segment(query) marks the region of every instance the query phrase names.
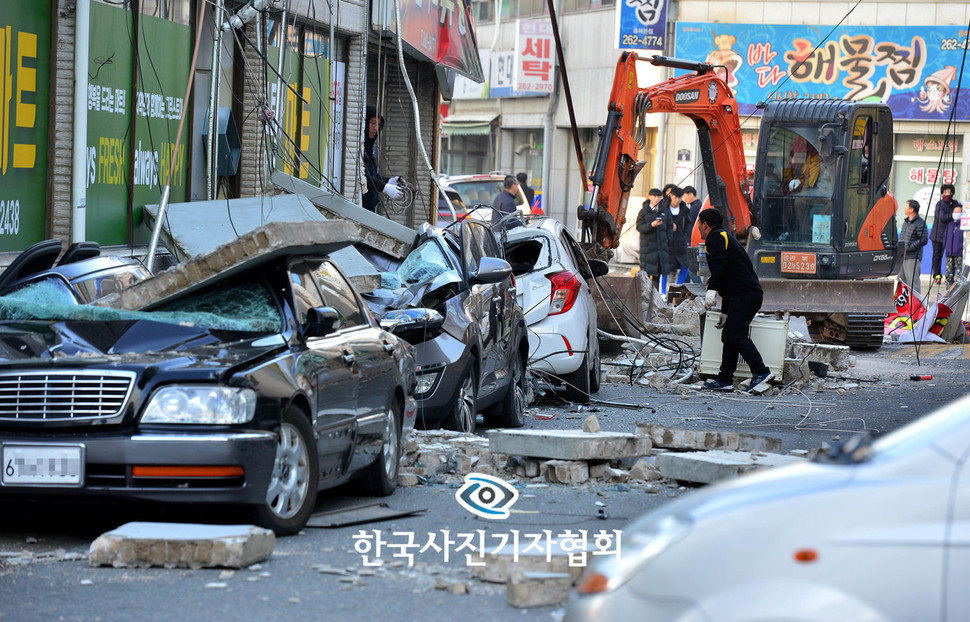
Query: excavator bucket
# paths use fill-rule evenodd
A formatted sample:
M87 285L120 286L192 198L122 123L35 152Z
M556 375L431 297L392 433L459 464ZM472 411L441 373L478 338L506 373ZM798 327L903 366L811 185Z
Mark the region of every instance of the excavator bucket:
M638 335L639 331L632 326L622 315L615 302L610 302L604 299L600 292L601 288L607 299L620 302L640 320L642 295L642 288L640 279L634 276L618 275L606 275L598 278L599 287L593 287L593 295L597 311L597 325L599 329L615 334L627 334Z
M764 299L761 310L765 313L772 312L789 312L794 315L840 312L850 314L885 315L894 311L894 282L888 279L844 280L796 279L784 279L762 278L760 282L764 291Z

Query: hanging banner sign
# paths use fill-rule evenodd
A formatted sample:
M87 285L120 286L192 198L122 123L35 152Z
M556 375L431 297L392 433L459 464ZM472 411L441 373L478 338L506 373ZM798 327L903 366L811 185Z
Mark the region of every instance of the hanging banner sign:
M897 119L948 120L956 107L956 120L970 119L970 80L963 80L958 98L959 72L967 39L967 28L963 26L822 26L677 22L675 57L703 61L724 67L728 84L733 89L742 114L756 113L756 102L787 98L842 99L886 102Z
M479 58L477 41L473 25L464 0L400 0L399 4L402 24L401 31L402 40L417 54L434 62L452 69L480 83L485 79ZM386 21L390 30L395 30L395 12L393 3L387 1L380 11L386 11L390 18Z
M617 47L622 50L651 50L663 52L665 40L667 0L618 0L616 14Z
M554 86L555 48L551 21L517 20L517 35L514 53L514 91L536 94L547 94L552 92Z

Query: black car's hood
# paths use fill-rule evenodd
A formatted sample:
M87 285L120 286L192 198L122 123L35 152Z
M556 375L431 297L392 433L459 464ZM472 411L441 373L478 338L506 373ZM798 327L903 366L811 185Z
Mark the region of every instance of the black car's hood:
M155 362L161 357L171 360L174 353L184 365L198 364L225 367L233 366L285 345L283 337L276 333L256 333L218 330L146 320L123 320L119 321L69 321L55 322L33 321L0 321L0 368L13 364L19 365L32 361L88 360L92 359Z

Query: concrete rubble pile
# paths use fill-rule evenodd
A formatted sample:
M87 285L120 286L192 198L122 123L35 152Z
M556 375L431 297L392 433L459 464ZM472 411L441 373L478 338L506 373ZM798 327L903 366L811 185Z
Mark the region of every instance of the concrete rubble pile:
M583 430L491 430L487 440L474 435L448 431L412 431L406 442L401 464L400 486L437 483L459 485L466 474L474 472L508 478L513 485L538 480L542 483L571 485L624 484L656 490L648 483L663 479L702 483L725 479L753 469L781 464L803 456L781 456L782 445L778 438L727 431L677 428L638 421L635 433L602 432L594 414L583 422ZM731 464L716 475L703 474L696 477L682 468L665 472L665 465L683 464L685 457L701 455L715 456Z
M447 431L413 431L407 439L402 464L402 486L431 482L458 485L469 471L501 476L517 488L559 484L577 486L623 486L616 490L658 492L657 484L678 486L682 482L708 483L739 476L750 471L798 461L805 457L781 455L782 443L778 438L736 432L669 427L646 422L637 423L635 434L603 431L595 415L587 416L580 430L490 430L487 438ZM470 566L473 577L484 583L504 584L508 603L516 608L564 603L581 575L581 565L570 564L569 545L557 541L551 554L524 555L509 548L485 552L481 565ZM459 578L436 577L434 589L446 589L457 594L469 593L470 586Z

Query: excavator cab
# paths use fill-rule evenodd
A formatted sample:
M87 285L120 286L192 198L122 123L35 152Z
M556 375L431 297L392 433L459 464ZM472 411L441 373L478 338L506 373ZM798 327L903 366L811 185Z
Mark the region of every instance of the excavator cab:
M878 348L882 342L884 315L891 310L891 283L881 278L896 273L902 255L897 253L896 200L887 192L893 152L893 129L891 112L886 104L835 100L781 100L767 104L761 121L753 195L754 209L761 222L761 237L749 236L748 250L765 292L762 311L785 311L805 316L815 337L857 348Z
M895 219L896 201L886 190L892 163L893 138L891 113L887 105L867 102L800 100L781 100L767 104L761 123L753 200L762 225L761 240L751 240L748 248L760 276L782 278L858 279L887 276L893 273L897 232Z

